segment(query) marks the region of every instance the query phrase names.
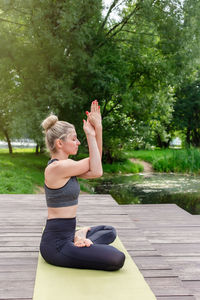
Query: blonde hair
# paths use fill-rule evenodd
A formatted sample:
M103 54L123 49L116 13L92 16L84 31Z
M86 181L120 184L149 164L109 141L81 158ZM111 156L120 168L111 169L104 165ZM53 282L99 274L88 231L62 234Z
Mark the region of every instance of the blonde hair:
M45 139L46 146L49 150L50 152L54 153L56 152L55 141L57 139L63 139L69 135L72 129L75 129L74 125L65 121L59 121L57 116L52 114L46 118L41 124L41 125L44 129Z

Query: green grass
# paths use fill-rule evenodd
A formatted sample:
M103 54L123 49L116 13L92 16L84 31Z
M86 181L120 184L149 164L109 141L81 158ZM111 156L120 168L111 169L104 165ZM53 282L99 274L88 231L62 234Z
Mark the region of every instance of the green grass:
M165 172L188 173L195 173L200 174L200 149L196 148L189 149L175 149L153 150L149 150L127 151L125 156L129 157L139 158L148 162L152 163L154 170L161 172Z
M143 166L139 164L135 164L129 161L130 160L126 160L122 162L115 162L111 164L103 164L103 171L107 173L138 173L143 171Z
M44 169L49 158L45 155L36 155L35 153L28 151L24 152L20 151L16 151L15 153L11 155L0 150L0 193L16 194L21 193L36 193L36 186L43 186L44 180Z
M135 158L139 158L148 162L152 163L157 160L161 158L168 158L172 156L173 155L173 151L179 151L181 150L167 149L160 149L156 150L137 150L127 151L125 152L126 156L130 158L134 157Z
M13 148L13 154L18 153L35 153L35 149L33 148ZM8 155L9 151L8 148L4 148L6 149L0 149L0 154L3 153L7 153Z

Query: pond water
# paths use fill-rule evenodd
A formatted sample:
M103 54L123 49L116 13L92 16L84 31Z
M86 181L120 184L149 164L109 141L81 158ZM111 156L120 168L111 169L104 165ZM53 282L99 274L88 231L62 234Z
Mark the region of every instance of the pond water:
M105 175L101 178L89 180L89 183L95 193L102 194L109 193L120 204L141 204L164 203L174 203L181 207L192 214L200 214L200 176L186 175L167 173L152 173L154 174L120 175L115 175L109 176Z

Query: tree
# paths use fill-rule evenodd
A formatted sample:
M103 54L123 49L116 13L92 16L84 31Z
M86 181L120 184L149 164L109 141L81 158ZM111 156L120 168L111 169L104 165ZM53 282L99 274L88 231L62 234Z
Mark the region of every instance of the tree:
M185 62L190 50L185 41L189 39L189 28L185 25L183 8L178 1L167 0L163 1L153 0L123 1L126 5L120 14L120 20L113 20L109 18L112 11L117 8L120 2L116 0L112 3L105 17L102 16L102 2L95 0L85 2L75 1L31 0L24 2L19 0L7 1L0 0L1 18L0 34L9 37L10 42L2 45L0 51L2 57L7 58L15 73L18 77L18 109L19 113L15 118L15 124L20 123L21 134L34 138L41 147L43 142L40 124L43 118L52 111L58 115L60 119L67 120L76 126L79 136L83 139L82 119L92 100L97 98L102 108L104 126L108 127L104 139L104 159L112 161L115 148L123 149L122 144L130 142L143 146L147 143L156 143L162 146L167 144L170 139L170 123L174 102L173 94L182 77L192 66ZM20 116L23 111L23 122ZM123 138L124 143L119 141Z
M120 98L121 108L123 112L133 125L132 139L134 147L144 147L148 144L156 144L160 146L167 146L171 137L169 132L173 109L174 101L173 95L175 87L184 71L184 59L181 55L181 43L184 37L182 25L182 7L179 6L177 1L136 1L129 1L127 6L122 13L122 21L127 18L126 22L120 22L112 27L107 34L114 44L115 41L120 54L119 62L124 66L120 68L120 77L122 78L123 88L121 83L118 92L118 80L113 86L113 90L117 91L110 100L113 106L118 104ZM116 116L111 112L113 119ZM114 95L120 93L120 97Z
M91 49L94 37L95 28L101 15L101 1L90 1L90 3L80 3L77 1L37 1L29 1L25 3L21 1L3 2L1 4L3 24L7 24L2 28L14 36L18 28L20 28L17 38L18 42L17 48L11 47L10 51L10 60L14 57L15 69L19 77L21 94L20 97L19 107L23 112L24 119L27 120L23 129L22 134L27 133L39 143L41 143L42 139L40 124L42 120L49 112L53 111L61 118L82 126L83 110L91 100L88 100L89 82L89 77L92 77L95 69L94 63L91 57ZM87 83L85 88L83 88L85 83Z
M174 121L174 127L178 130L182 130L186 135L186 142L188 146L192 145L198 147L200 146L200 85L199 74L197 80L190 82L186 81L185 84L176 91L176 96L177 100L175 105L174 118L173 123Z
M199 117L199 108L200 103L199 92L199 70L200 62L199 57L200 35L200 4L198 1L188 0L184 0L184 11L183 26L185 34L185 39L182 44L182 54L185 58L185 75L180 80L177 86L175 95L176 99L176 104L174 108L175 110L173 116L173 128L181 130L185 134L186 144L188 146L192 145L195 146L200 146Z
M12 125L17 113L17 105L18 97L17 99L18 89L18 77L14 70L7 59L1 59L0 62L0 74L4 74L0 78L0 132L0 136L6 140L8 144L9 153L12 153L11 137L13 137Z

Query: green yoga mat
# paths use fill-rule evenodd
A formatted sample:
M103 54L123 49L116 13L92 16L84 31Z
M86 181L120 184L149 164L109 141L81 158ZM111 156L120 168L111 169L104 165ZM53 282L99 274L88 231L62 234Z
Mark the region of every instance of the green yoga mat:
M117 271L106 271L68 268L54 266L45 262L40 253L39 254L34 291L33 300L105 300L156 300L156 298L137 267L123 245L118 236L115 241L110 245L112 245L125 253L126 259L123 268Z

